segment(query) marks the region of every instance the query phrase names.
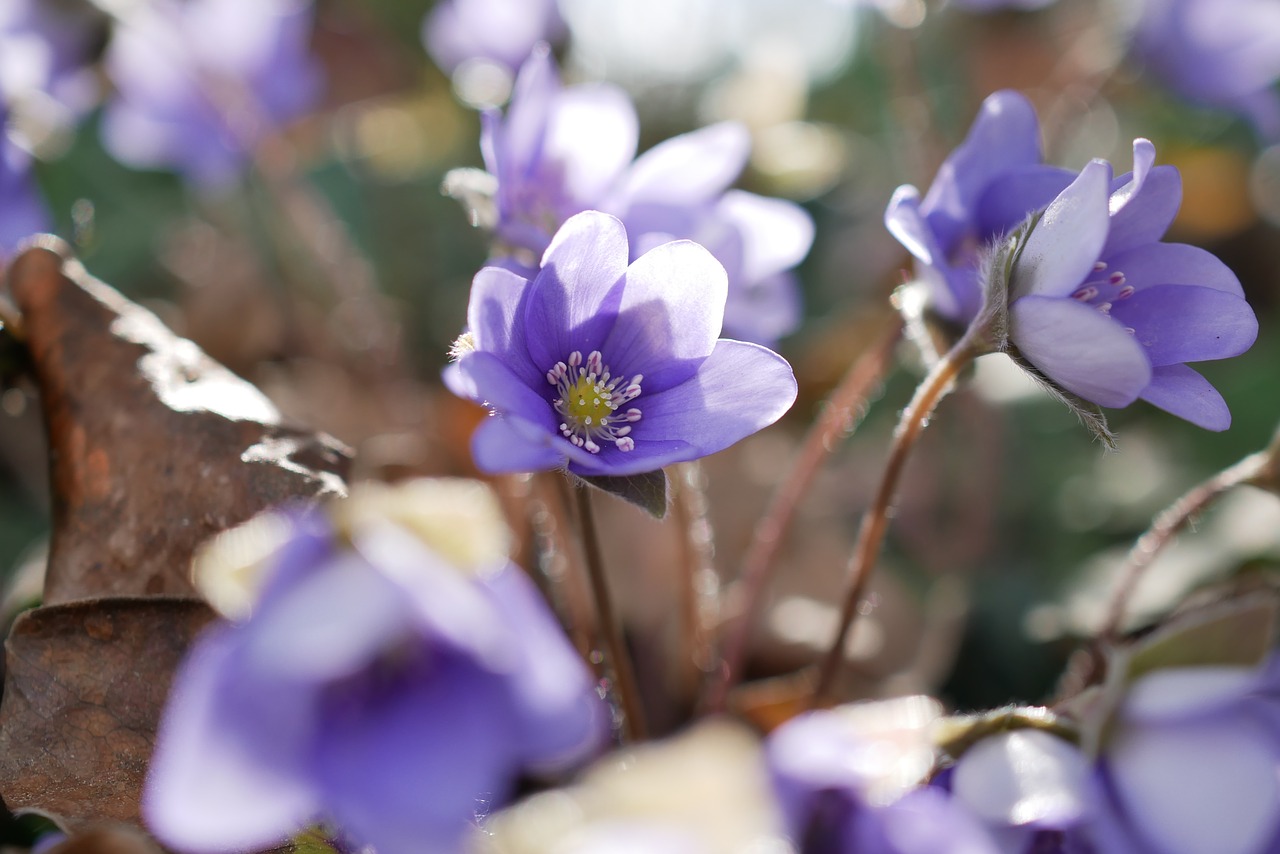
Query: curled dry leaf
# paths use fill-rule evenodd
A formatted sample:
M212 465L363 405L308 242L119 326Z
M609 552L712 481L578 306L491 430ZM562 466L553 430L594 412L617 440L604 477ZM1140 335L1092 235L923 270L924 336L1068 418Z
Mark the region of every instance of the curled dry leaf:
M204 355L192 342L175 336L153 315L94 278L68 256L64 245L52 241L21 253L8 270L8 285L22 314L25 336L40 389L49 437L55 515L44 601L49 604L110 595L195 595L187 571L194 548L211 535L283 502L343 494L348 450L331 437L281 426L276 408L258 390Z
M209 607L200 601L158 597L116 598L40 607L19 616L5 645L7 665L5 688L0 705L0 793L10 811L36 810L62 818L70 827L92 819L138 823L138 797L152 747L154 735L173 672L194 635L215 616Z

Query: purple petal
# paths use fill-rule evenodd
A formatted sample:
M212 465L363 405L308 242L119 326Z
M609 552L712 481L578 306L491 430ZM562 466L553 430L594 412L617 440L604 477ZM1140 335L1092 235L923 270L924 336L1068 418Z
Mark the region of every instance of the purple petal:
M561 770L586 758L601 748L608 739L611 714L595 690L595 680L570 643L542 597L522 571L510 565L500 572L482 577L481 584L497 603L504 622L518 642L519 661L511 674L522 752L527 762L544 772Z
M793 267L802 261L811 247L814 236L814 225L811 217L803 208L789 201L761 196L738 190L727 191L715 207L715 214L728 222L742 235L744 257L741 275L746 282L754 282Z
M1247 302L1241 297L1210 288L1186 285L1157 285L1133 294L1130 298L1114 303L1110 314L1120 323L1135 330L1136 339L1143 345L1153 366L1212 360L1236 356L1248 350L1256 338L1258 329L1257 319Z
M566 461L566 455L554 436L542 428L513 416L495 416L484 420L471 437L471 451L473 459L479 469L488 474L513 473L551 470L563 466Z
M1107 237L1109 225L1107 190L1110 179L1110 166L1103 161L1095 160L1088 164L1072 184L1048 206L1022 248L1012 272L1012 298L1030 295L1064 298L1074 292L1092 271Z
M659 246L639 258L626 269L616 324L601 348L606 362L620 375L642 374L645 394L660 392L688 379L714 349L722 325L728 285L724 268L705 248L689 241L677 241Z
M183 850L207 852L236 852L270 848L316 818L321 805L307 773L306 757L314 732L313 693L285 682L255 680L237 659L244 628L219 627L202 634L175 677L159 730L142 798L142 812L148 828L168 846Z
M254 671L279 680L314 683L347 676L365 666L383 648L412 629L412 614L399 590L358 556L344 552L296 583L269 608L259 609L245 639L245 654Z
M611 209L626 210L632 206L650 203L685 206L709 203L732 183L745 166L750 148L750 137L745 126L732 122L723 122L666 140L650 149L635 160Z
M928 223L920 212L918 191L912 186L904 185L895 192L885 212L885 225L890 232L917 260L916 277L929 282L931 307L945 317L958 320L971 317L976 313L981 299L975 275L964 275L951 268Z
M557 419L552 403L523 381L499 358L489 352L474 352L464 356L445 376L462 378L459 388L475 392L473 399L482 400L500 413L513 415L553 433L556 429ZM551 388L544 375L539 381L547 388Z
M501 162L501 168L496 174L501 185L515 186L525 178L528 170L540 159L544 137L554 101L561 91L558 70L547 46L543 44L536 47L519 71L506 115L494 139L494 149Z
M1125 283L1139 291L1155 285L1195 285L1210 288L1243 297L1244 293L1237 277L1224 263L1211 253L1201 248L1183 244L1163 243L1152 243L1106 258L1110 272L1124 273Z
M1225 431L1231 424L1231 415L1224 400L1214 387L1198 373L1185 365L1168 365L1154 369L1151 381L1140 396L1149 403L1205 429L1217 432Z
M931 265L944 256L937 244L935 236L920 211L920 197L918 189L910 185L902 185L896 189L886 208L884 222L889 233L918 260Z
M588 210L571 218L559 229L543 257L542 269L531 285L525 321L529 353L537 367L545 372L577 350L585 358L592 350L599 349L612 328L621 294L615 287L627 268L629 249L626 232L621 222L612 216Z
M644 395L638 401L644 417L636 431L637 449L642 439L678 439L690 443L697 451L696 456L705 456L723 449L775 422L790 408L797 394L796 382L790 366L782 357L761 346L722 339L689 381L651 397Z
M1078 822L1087 810L1089 764L1077 748L1060 738L1035 730L1026 729L989 736L964 753L955 767L952 779L952 793L982 818L998 826L1034 826L1062 830Z
M457 851L476 817L507 798L517 771L518 753L510 738L513 722L501 679L454 655L441 655L421 664L411 663L382 677L400 681L359 690L356 685L333 697L323 737L318 746L315 774L329 812L338 825L360 843L371 844L381 854L418 854L423 851Z
M565 89L553 104L541 157L563 164L564 190L581 209L598 208L603 204L605 194L614 186L635 155L639 132L635 109L626 93L617 87L604 84L585 84Z
M1152 369L1142 346L1115 321L1088 305L1069 299L1029 296L1017 300L1011 307L1011 339L1023 356L1053 381L1069 391L1102 406L1123 407L1133 402L1151 381Z
M1000 854L1000 848L980 821L955 799L940 789L930 786L925 786L909 792L897 801L880 811L883 833L888 845L885 850L900 854ZM869 850L864 847L850 850Z
M474 277L468 308L468 327L474 336L477 349L491 353L499 358L526 384L535 385L545 374L545 369L540 369L529 359L523 316L529 282L515 273L499 267L485 267Z
M987 96L965 140L945 161L922 203L921 209L940 245L950 251L971 228L974 211L980 196L993 179L1011 169L1039 163L1041 158L1038 124L1034 109L1025 97L1013 90L1003 90Z
M574 447L580 454L571 460L568 469L576 474L587 476L623 476L657 471L669 464L693 460L703 456L695 446L682 440L645 439L643 433L638 431L633 434L636 444L632 451L624 452L611 445L603 447L599 454L589 454Z
M1112 194L1110 204L1112 210L1110 235L1102 253L1104 257L1159 240L1171 225L1180 207L1182 192L1180 174L1174 166L1164 165L1152 168L1142 181L1132 178ZM1137 140L1135 144L1135 162L1138 158L1138 144L1146 140ZM1152 149L1150 156L1155 157Z
M1043 165L1014 168L994 179L979 198L975 210L975 230L982 240L1008 233L1019 225L1032 213L1048 206L1078 176L1069 170Z
M1258 673L1256 668L1223 666L1198 666L1160 669L1144 675L1131 685L1124 701L1122 712L1125 721L1148 723L1171 722L1205 715L1227 708L1239 701L1258 685Z
M735 338L767 346L797 329L801 323L803 310L799 280L795 274L789 271L779 273L743 287L731 288L725 309L724 332Z
M1157 850L1199 854L1251 854L1266 850L1280 823L1280 780L1276 773L1277 757L1270 735L1251 721L1237 716L1220 716L1206 723L1126 728L1113 740L1107 759L1116 792L1132 822Z

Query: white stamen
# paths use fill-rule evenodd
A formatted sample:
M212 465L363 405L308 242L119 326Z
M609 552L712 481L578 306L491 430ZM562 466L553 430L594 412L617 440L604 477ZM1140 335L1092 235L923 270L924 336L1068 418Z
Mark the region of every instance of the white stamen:
M619 451L630 452L635 446L631 424L641 419L641 409L632 407L621 413L620 406L642 395L643 374L635 374L629 383L624 383L623 377L613 375L599 350L593 350L583 359L581 351L573 351L566 362L558 362L547 373L548 382L557 387L558 395L552 404L563 419L559 424L560 433L577 447L581 447L594 454L598 453L605 442L612 443Z

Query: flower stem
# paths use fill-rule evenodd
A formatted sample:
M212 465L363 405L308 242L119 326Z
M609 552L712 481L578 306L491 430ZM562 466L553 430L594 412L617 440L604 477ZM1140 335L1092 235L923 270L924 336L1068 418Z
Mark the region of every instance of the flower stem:
M617 696L623 712L626 740L632 742L646 738L646 727L637 684L620 624L616 616L605 573L597 528L590 502L589 487L582 486L575 489L588 575L597 612L598 624L614 674Z
M714 538L709 518L702 470L699 461L674 464L667 472L675 487L672 491L672 509L680 530L681 556L680 648L681 652L680 668L673 681L678 685L680 701L692 701L702 686L702 682L715 657L712 626L719 616L720 593L719 580L714 567Z
M739 576L729 597L740 602L722 647L722 662L704 697L702 708L711 713L723 712L730 691L741 678L751 629L758 618L780 549L800 503L823 463L856 428L869 397L884 375L902 331L901 322L895 322L872 347L855 360L828 399L820 417L809 430L786 478L775 490L764 516L754 529Z
M848 586L839 620L839 629L821 664L812 700L813 705L818 706L828 697L843 658L844 649L878 556L901 475L910 453L936 407L949 390L958 374L978 355L985 351L968 334L936 363L917 389L912 399L902 414L895 430L887 462L872 503L863 517L858 537L847 567Z
M1140 580L1149 566L1176 535L1226 492L1239 485L1255 479L1266 472L1271 461L1271 453L1263 451L1251 455L1212 476L1192 489L1159 514L1148 529L1135 543L1128 554L1119 575L1120 581L1112 594L1106 618L1098 638L1104 642L1114 642L1121 633L1128 604Z

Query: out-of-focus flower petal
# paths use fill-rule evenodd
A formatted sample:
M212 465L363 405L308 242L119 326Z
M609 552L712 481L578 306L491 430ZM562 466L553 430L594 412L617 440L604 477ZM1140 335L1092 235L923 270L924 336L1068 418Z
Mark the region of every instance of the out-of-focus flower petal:
M1024 729L985 737L964 753L954 768L951 791L979 816L997 826L1038 826L1062 830L1078 822L1087 814L1089 765L1079 750L1060 738L1034 729Z
M310 705L313 695L285 684L257 680L240 665L241 634L237 628L221 627L204 634L175 677L158 735L142 800L143 817L149 829L166 844L184 850L204 852L237 852L271 847L317 817L321 802L307 775L306 756L317 725Z
M636 159L623 181L617 201L609 205L610 209L624 209L632 205L655 203L675 205L695 205L708 203L728 188L745 166L750 148L750 137L745 127L735 122L723 122L666 140L650 149Z
M1047 376L1069 391L1102 406L1123 407L1135 401L1151 380L1151 366L1141 345L1117 323L1091 307L1073 300L1039 296L1026 296L1011 305L1011 337L1021 354Z

